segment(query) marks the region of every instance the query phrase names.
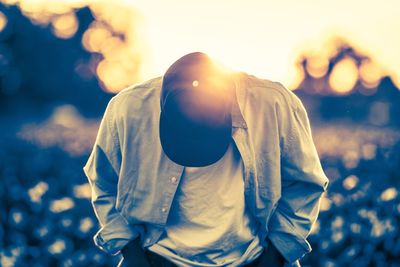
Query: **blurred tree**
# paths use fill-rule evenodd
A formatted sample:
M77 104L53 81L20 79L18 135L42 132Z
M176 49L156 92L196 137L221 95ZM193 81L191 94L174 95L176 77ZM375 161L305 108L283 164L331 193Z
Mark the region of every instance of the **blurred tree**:
M14 110L18 109L24 111L35 108L39 108L49 104L70 103L75 105L83 112L89 115L98 113L104 106L111 96L101 90L94 75L88 76L86 80L81 78L76 71L78 64L88 63L92 55L81 47L81 37L93 18L89 9L85 8L78 10L76 14L79 24L76 34L71 38L66 40L57 38L51 31L50 27L43 27L35 25L27 18L21 12L17 7L0 5L0 10L7 18L7 24L0 35L1 82L0 87L0 103L2 109Z
M391 126L400 127L400 109L397 104L400 100L400 90L394 84L389 76L384 76L383 72L375 62L368 56L364 54L344 40L340 38L334 38L323 52L319 53L305 53L300 56L300 71L305 75L295 92L304 102L314 120L332 121L333 120L346 120L350 122L358 122L370 124L377 126Z
M0 112L23 112L44 109L45 114L48 107L66 103L73 104L85 115L92 116L100 114L111 96L125 87L137 81L143 52L135 47L137 35L134 10L104 2L77 8L66 6L52 6L53 2L45 5L30 6L21 0L18 6L0 4ZM120 16L114 16L117 10Z

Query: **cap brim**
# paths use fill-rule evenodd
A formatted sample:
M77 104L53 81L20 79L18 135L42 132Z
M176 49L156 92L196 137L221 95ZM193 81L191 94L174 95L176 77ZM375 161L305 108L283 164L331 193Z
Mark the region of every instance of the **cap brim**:
M231 138L231 117L227 118L225 124L217 128L202 129L202 135L194 137L187 128L183 127L179 128L169 122L167 118L163 112L160 113L159 130L160 141L164 152L171 160L180 165L191 167L202 167L210 165L218 161L225 153L229 145Z

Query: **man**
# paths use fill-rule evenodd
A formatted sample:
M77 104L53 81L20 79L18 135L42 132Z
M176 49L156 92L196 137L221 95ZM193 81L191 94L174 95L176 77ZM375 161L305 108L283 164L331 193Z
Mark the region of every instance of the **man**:
M307 238L319 212L320 195L327 190L328 180L323 171L313 142L307 114L300 100L291 92L278 83L260 79L245 73L224 71L204 53L191 53L177 60L163 76L123 90L111 99L105 111L91 155L83 169L92 187L92 203L101 228L94 238L96 245L114 256L122 251L124 266L299 266L299 259L311 251Z

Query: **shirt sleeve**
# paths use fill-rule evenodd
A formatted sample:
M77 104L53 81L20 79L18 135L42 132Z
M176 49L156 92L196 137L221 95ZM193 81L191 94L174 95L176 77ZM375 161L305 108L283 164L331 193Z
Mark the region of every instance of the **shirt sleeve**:
M307 239L313 225L318 217L319 211L320 197L327 189L329 181L323 170L313 141L308 117L305 109L300 100L294 94L290 92L293 97L293 104L289 105L286 110L282 110L280 119L281 129L281 196L276 209L272 215L268 226L269 230L268 238L287 261L286 266L299 266L298 260L311 251L312 249Z
M120 168L122 157L118 139L115 132L116 128L113 123L112 98L107 106L100 124L99 128L93 148L87 162L83 168L84 173L87 177L92 190L92 197L91 201L97 218L100 224L100 230L94 235L94 241L97 246L108 254L115 255L119 254L120 250L130 241L143 234L144 229L142 225L129 225L127 221L116 209L116 200L118 184L118 175Z

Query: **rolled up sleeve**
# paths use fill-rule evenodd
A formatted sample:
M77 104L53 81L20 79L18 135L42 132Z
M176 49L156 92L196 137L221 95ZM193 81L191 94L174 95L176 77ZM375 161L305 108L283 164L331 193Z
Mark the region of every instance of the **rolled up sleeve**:
M83 170L89 181L92 191L92 198L91 200L95 214L101 227L94 237L95 244L102 250L109 254L114 255L118 254L123 247L131 240L144 233L143 225L129 225L127 221L119 212L116 208L116 200L118 188L118 175L122 157L117 137L113 124L112 99L108 104L100 124L94 146L88 160L83 168Z
M322 193L326 191L329 183L329 181L322 168L312 137L309 121L305 108L299 99L293 93L293 103L286 109L281 111L282 117L280 118L281 128L281 196L276 209L272 215L269 224L269 232L268 237L277 249L287 261L287 266L299 266L299 261L305 254L310 253L312 249L307 239L313 225L318 217L320 200Z

